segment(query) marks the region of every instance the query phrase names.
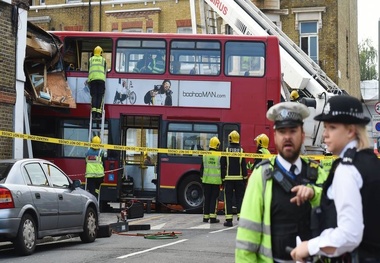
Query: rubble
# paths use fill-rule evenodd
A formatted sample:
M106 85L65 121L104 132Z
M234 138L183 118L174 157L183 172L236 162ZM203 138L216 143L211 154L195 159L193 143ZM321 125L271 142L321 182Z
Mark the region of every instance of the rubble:
M59 39L41 28L29 22L28 21L26 48L26 53L24 65L24 69L26 77L26 81L25 90L33 104L48 105L46 106L75 108L76 106L75 101L71 93L71 90L66 80L64 70L59 68L61 55L60 52L63 45Z

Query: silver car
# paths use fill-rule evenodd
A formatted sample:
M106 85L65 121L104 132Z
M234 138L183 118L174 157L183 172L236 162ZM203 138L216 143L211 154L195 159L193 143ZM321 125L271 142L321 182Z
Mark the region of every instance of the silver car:
M0 160L0 242L5 241L11 241L15 248L16 252L22 255L29 255L33 253L35 249L37 240L47 236L60 236L70 234L78 234L83 242L89 243L95 241L98 229L99 209L97 201L95 197L80 187L81 182L77 180L72 181L66 174L55 165L48 161L40 159L25 159L15 160Z

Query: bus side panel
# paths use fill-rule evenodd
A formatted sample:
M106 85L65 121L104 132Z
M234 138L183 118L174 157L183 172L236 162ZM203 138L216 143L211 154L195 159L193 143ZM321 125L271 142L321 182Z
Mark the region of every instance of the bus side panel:
M54 163L59 167L73 180L81 180L83 184L85 181L85 167L86 165L85 158L43 158L50 161Z
M173 204L178 202L178 189L180 182L184 175L191 173L199 175L199 173L201 162L201 158L194 157L192 158L181 157L172 156L160 157L160 161L161 160L159 168L159 189L158 198L160 202L165 203L169 203ZM186 163L182 162L186 161Z

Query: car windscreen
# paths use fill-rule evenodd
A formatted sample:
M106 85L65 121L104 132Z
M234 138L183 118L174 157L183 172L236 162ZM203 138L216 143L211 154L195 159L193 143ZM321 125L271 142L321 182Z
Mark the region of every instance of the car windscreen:
M0 183L4 183L6 178L7 178L7 176L9 172L13 165L13 163L0 163Z

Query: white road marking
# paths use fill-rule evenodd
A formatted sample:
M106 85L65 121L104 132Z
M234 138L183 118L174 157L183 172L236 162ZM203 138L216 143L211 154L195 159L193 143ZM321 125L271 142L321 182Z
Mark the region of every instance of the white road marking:
M209 232L210 233L216 233L226 231L237 228L237 225L236 225L232 227L229 227L222 229L217 230Z
M151 227L151 230L158 230L163 228L166 224L167 223L164 223Z
M202 224L197 226L191 227L189 228L192 229L210 229L210 224L209 223L207 224Z
M189 239L184 239L171 243L170 243L163 245L155 247L141 251L136 252L122 256L116 258L121 259L122 259L133 256L140 254L141 254L151 251L161 248L174 245L179 243L187 241Z

